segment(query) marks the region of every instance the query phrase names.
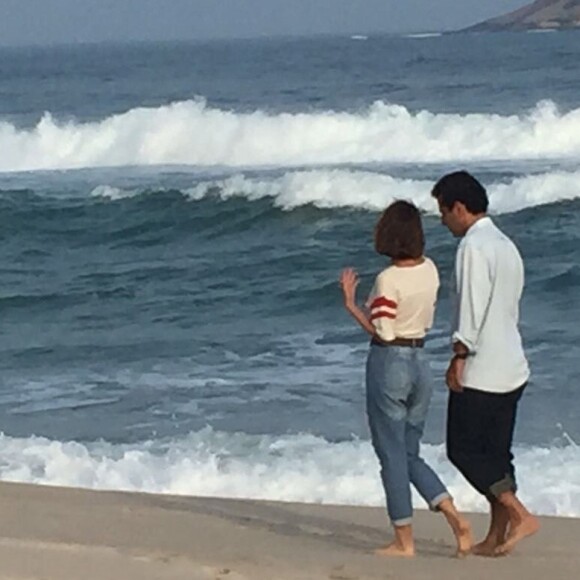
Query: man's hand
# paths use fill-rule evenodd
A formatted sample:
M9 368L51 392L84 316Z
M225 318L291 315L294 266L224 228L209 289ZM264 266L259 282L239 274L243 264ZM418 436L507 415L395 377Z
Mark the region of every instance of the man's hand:
M465 365L465 359L453 357L449 365L446 375L446 383L448 387L451 391L458 392L462 392L463 388L462 382Z
M351 268L347 268L342 271L340 278L340 283L344 298L344 304L347 309L356 304L356 290L359 283L359 279L355 270Z

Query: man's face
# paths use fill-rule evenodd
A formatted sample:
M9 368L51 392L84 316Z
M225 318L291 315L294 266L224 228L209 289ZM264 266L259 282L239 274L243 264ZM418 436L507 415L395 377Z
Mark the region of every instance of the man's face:
M463 218L464 208L460 203L456 202L451 209L444 206L438 201L442 224L446 226L455 237L460 237L464 235L466 231Z

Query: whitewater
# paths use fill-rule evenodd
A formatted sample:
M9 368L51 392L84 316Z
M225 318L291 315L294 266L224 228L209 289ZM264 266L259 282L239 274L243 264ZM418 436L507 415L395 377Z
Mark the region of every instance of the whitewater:
M18 439L1 436L2 461L0 476L2 480L50 485L184 495L261 499L342 505L380 506L384 504L383 490L376 474L379 467L369 441L354 440L335 443L308 434L280 437L219 433L208 428L178 440L149 441L139 445L113 445L102 442L87 444L53 441L44 438ZM521 496L528 506L541 515L580 517L580 449L571 441L569 446L558 448L516 448L515 454L521 480ZM485 499L469 486L447 461L443 446L426 444L423 448L424 457L438 471L461 510L484 512L488 509ZM414 492L414 504L418 509L426 507L419 496Z
M332 111L270 114L261 110L245 113L213 108L202 98L153 108L140 107L95 122L83 123L59 120L46 112L34 127L24 128L0 120L0 172L125 166L176 165L243 167L287 167L308 165L358 163L438 163L509 160L518 161L543 159L566 160L580 155L580 108L561 113L553 101L541 101L528 111L518 115L484 114L437 114L427 110L411 111L403 105L377 101L361 112Z

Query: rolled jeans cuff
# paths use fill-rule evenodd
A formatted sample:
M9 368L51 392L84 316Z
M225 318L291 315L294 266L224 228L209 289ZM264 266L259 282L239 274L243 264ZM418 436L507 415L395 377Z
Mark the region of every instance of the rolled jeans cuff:
M392 525L395 527L400 527L410 525L412 524L412 517L407 517L409 518L404 518L396 520L392 520Z
M440 511L439 504L443 501L447 499L452 499L452 496L447 492L443 492L438 495L429 502L429 506L430 510L436 512Z
M517 487L514 478L507 474L504 478L498 481L491 485L489 490L491 494L494 498L498 498L502 493L509 492L513 492L517 491Z

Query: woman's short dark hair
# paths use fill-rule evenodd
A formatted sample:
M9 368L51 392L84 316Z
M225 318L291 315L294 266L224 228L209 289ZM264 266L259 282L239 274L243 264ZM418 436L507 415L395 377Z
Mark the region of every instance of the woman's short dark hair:
M456 202L462 203L471 214L478 214L486 212L489 204L487 193L485 189L478 180L466 171L458 171L444 176L436 183L432 191L432 195L438 200L441 205L448 209L452 209Z
M425 240L420 213L414 204L404 201L395 201L385 209L376 225L374 235L375 248L378 253L394 259L418 259L424 254Z

